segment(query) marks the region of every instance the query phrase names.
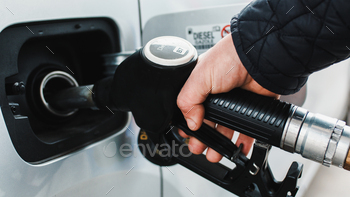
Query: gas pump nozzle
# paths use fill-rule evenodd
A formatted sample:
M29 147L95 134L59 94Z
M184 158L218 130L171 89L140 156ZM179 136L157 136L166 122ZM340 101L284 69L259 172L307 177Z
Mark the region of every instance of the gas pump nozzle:
M243 162L242 169L250 168L249 172L255 171L251 168L263 170L263 166L258 166L257 162L250 162L242 155L237 158L237 147L230 151L231 143L221 141L226 139L213 131L204 124L197 132L192 132L188 127L175 103L178 94L197 62L197 53L194 47L187 41L176 37L160 37L152 40L144 47L129 57L119 65L113 78L104 79L93 86L80 87L67 89L60 92L49 101L51 105L60 108L95 108L125 111L131 111L137 124L152 136L159 135L153 140L158 141L161 135L165 135L164 131L168 131L170 125L180 128L188 134L196 137L235 163L240 157ZM350 170L350 156L349 152L350 140L350 127L343 121L310 112L300 107L287 103L240 89L235 89L227 93L210 95L203 104L206 111L205 118L259 140L254 149L273 145L289 152L301 154L305 158L321 163L326 166L334 165L345 169ZM297 172L302 173L299 165L290 170L296 180L300 176ZM217 181L200 170L196 171L206 178L220 185ZM239 190L225 188L239 195L244 194ZM194 171L196 167L183 162L182 164ZM279 184L277 191L291 190L282 189L283 183ZM263 196L263 189L257 184L259 191ZM278 196L282 193L271 194L271 190L269 196ZM260 165L268 165L262 159ZM252 161L256 158L253 151ZM251 176L257 176L254 172ZM267 153L269 148L265 148ZM180 158L178 162L182 162Z

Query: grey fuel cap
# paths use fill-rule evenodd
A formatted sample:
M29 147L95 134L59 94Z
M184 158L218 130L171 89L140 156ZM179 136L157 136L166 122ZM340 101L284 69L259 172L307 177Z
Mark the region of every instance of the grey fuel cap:
M197 55L197 51L191 43L184 39L178 37L170 36L165 36L159 37L153 39L147 43L143 50L144 56L150 61L156 64L163 66L176 66L183 65L191 61Z

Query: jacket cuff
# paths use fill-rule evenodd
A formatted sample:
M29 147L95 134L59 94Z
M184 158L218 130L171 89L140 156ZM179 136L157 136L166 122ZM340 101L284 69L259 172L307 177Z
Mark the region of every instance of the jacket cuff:
M295 93L299 91L302 86L306 83L306 79L304 82L303 81L301 86L296 89L286 89L277 84L271 81L270 81L268 77L263 75L259 70L250 60L247 54L252 53L258 54L258 53L257 49L254 49L254 46L245 49L243 48L241 36L239 30L239 24L238 15L237 15L232 18L231 23L231 34L233 41L235 47L238 55L243 65L246 69L252 78L259 84L266 89L277 94L286 95Z

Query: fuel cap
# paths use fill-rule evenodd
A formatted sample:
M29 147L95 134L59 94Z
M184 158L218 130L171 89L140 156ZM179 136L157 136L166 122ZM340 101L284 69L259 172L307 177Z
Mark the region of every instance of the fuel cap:
M178 37L170 36L165 36L159 37L153 39L147 43L143 50L144 57L151 62L159 66L164 67L173 67L185 65L187 64L197 57L197 51L191 43L184 39Z

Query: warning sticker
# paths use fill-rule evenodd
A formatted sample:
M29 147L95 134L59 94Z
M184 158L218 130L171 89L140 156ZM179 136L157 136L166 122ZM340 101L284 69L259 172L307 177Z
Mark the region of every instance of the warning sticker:
M186 27L186 39L196 48L199 53L203 53L204 52L215 45L218 42L225 36L230 33L230 25L226 24L221 24L217 25L210 25L194 26L190 26Z
M225 25L221 31L221 36L223 39L226 35L230 34L230 25L226 25L226 27Z

